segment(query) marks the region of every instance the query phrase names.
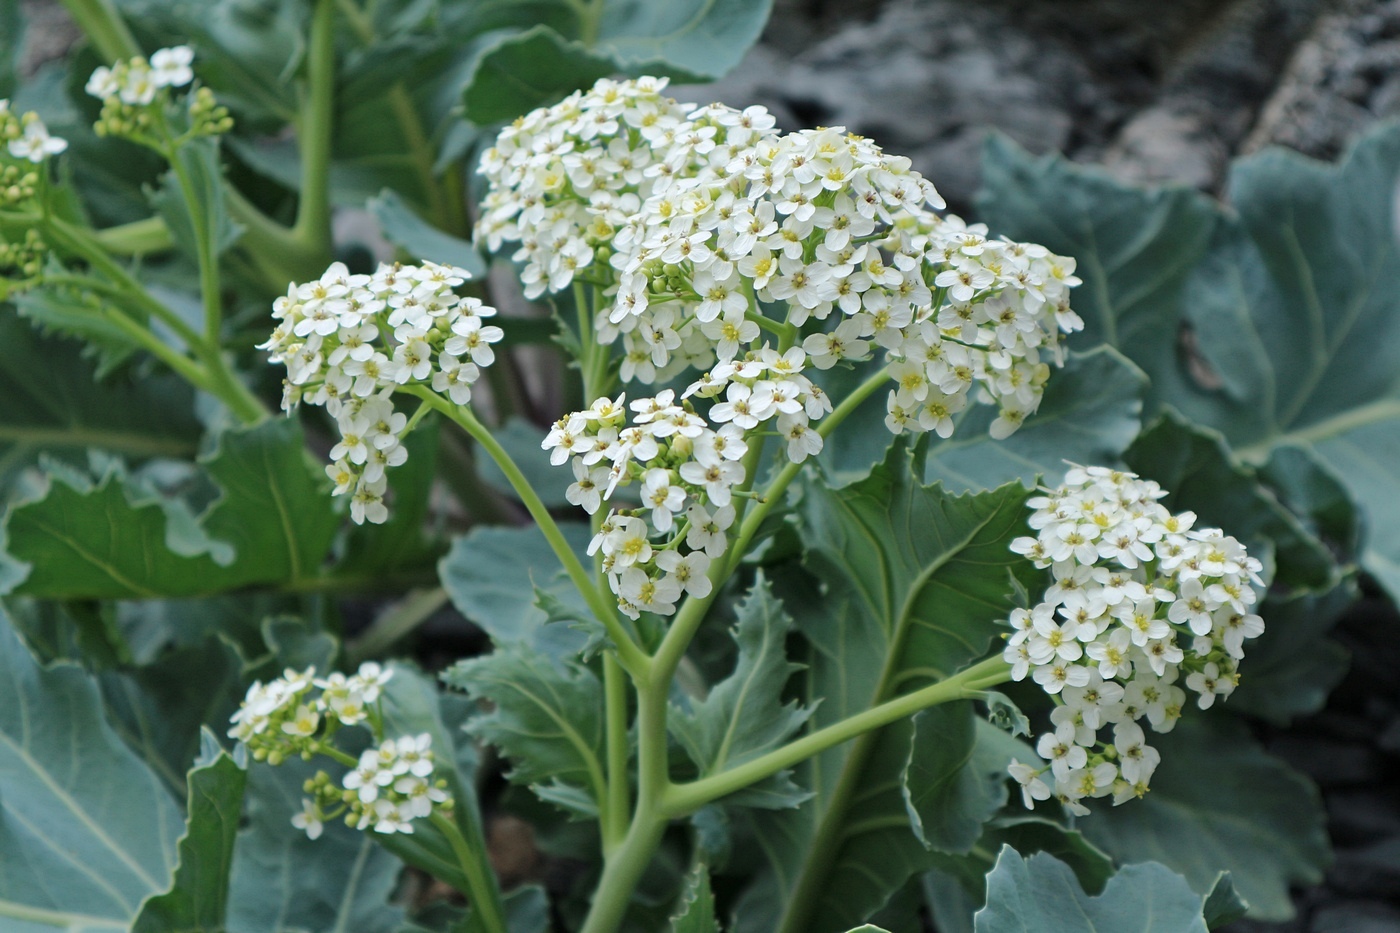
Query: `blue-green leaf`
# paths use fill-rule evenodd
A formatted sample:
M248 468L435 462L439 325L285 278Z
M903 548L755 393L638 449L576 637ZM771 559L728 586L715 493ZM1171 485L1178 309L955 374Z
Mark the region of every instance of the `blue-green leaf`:
M1221 870L1229 870L1240 894L1249 902L1253 918L1282 921L1293 915L1289 886L1318 883L1330 858L1323 811L1315 788L1309 781L1263 751L1241 723L1224 716L1186 716L1170 734L1153 736L1150 743L1161 752L1161 764L1153 777L1151 792L1131 805L1098 809L1079 824L1089 839L1123 863L1153 858L1182 874L1197 892L1207 893Z
M182 820L173 796L106 724L96 683L78 667L64 662L47 669L37 666L15 635L4 612L0 610L0 921L45 923L80 930L127 930L145 898L169 887Z
M786 659L786 639L793 622L765 579L760 577L746 600L736 610L737 624L731 633L739 648L732 675L714 685L703 700L691 702L688 709L674 709L670 718L671 729L704 778L744 762L782 745L801 728L812 712L791 700L784 702L783 693L790 675L801 668ZM753 787L727 798L724 802L771 807L795 806L809 796L781 775L778 784L768 780L756 795Z
M234 845L240 820L247 775L246 769L220 747L217 739L206 730L202 735L203 750L188 778L188 798L185 833L179 841L179 857L170 890L145 902L132 928L133 933L163 933L186 930L218 930L224 926Z
M224 492L195 527L179 522L180 514L152 500L138 501L119 472L110 468L95 485L86 488L55 475L45 496L12 508L5 521L9 556L30 566L27 575L14 592L48 598L143 598L202 595L254 584L304 580L316 575L339 523L319 471L308 462L297 421L279 419L223 435L219 451L207 462L207 472Z
M553 659L521 643L500 646L492 654L459 662L443 674L443 681L464 691L475 700L487 700L492 707L469 721L467 729L482 740L496 746L511 762L510 780L543 789L551 800L585 815L594 814L605 792L603 761L602 684L589 669L573 662ZM561 788L577 793L559 794Z
M1090 898L1080 887L1070 868L1049 854L1038 853L1026 859L1009 847L1003 847L993 871L988 877L987 906L976 914L975 933L1094 933L1103 929L1120 933L1206 933L1207 927L1202 914L1202 896L1193 892L1182 878L1156 862L1127 866L1111 879L1101 895Z

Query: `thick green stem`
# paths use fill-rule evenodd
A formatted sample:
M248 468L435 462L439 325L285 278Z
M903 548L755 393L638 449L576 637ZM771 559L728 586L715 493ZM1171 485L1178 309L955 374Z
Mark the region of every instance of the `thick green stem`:
M110 63L139 56L142 50L117 10L112 0L63 0L64 6L103 58Z
M655 681L640 689L638 696L638 801L631 825L622 843L605 857L604 869L581 933L613 933L619 929L634 891L645 869L652 859L668 822L662 809L669 785L667 761L667 704L669 685L668 681Z
M892 699L805 736L764 755L733 768L689 783L670 786L662 810L670 818L682 817L717 799L740 790L842 743L941 703L974 697L984 690L1010 680L1010 666L999 656L988 659L938 683Z
M625 673L613 652L605 650L603 657L605 696L607 779L607 798L602 809L601 830L604 855L609 854L621 844L627 834L631 804L629 758L628 695Z
M440 812L434 812L430 818L434 826L448 839L468 884L468 894L474 914L473 919L476 927L491 933L507 933L507 926L497 887L487 874L484 863L485 853L473 853L457 825L449 818Z
M621 625L610 601L599 592L542 501L514 461L486 427L479 421L468 407L454 405L425 386L407 385L401 390L427 401L435 408L467 431L498 465L527 510L538 525L576 587L615 643L619 658L625 669L635 678L647 678L650 660Z
M316 0L309 34L307 60L307 88L298 122L298 130L301 158L301 189L297 217L291 234L312 251L328 254L331 246L329 165L331 160L335 83L335 0Z

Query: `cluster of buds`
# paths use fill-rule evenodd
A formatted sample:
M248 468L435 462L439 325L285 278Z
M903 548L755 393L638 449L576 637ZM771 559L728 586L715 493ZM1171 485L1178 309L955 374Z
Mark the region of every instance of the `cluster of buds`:
M435 763L429 734L387 740L363 752L356 767L348 772L338 785L322 770L304 783L303 810L292 817L292 823L313 839L318 838L326 821L342 818L347 825L362 831L370 829L379 833L413 833L412 820L431 816L434 812L450 812L452 804L446 779L434 778Z
M327 472L336 485L335 494L350 494L353 521L381 523L389 516L383 500L387 489L386 468L404 463L407 454L401 442L411 426L406 415L395 411L392 396L396 388L412 385L428 387L456 405L467 405L482 368L494 362L493 344L505 336L500 328L483 322L497 311L474 298L457 296L453 290L471 276L465 269L428 263L420 265L381 265L373 275L352 275L342 263L334 263L317 282L290 285L287 295L274 302L275 331L261 348L269 351L272 362L287 365L283 408L290 411L300 402L325 406L337 422L342 440L333 448Z
M229 736L245 745L254 759L278 765L294 755L308 761L320 753L342 758L331 739L343 727L365 724L379 737L383 720L378 704L393 671L367 661L350 677L338 672L318 679L314 667L301 671L290 670L266 684L254 682L233 718ZM434 780L434 762L430 735L387 739L365 752L337 787L324 771L306 782L303 809L291 822L314 839L320 835L325 821L343 816L348 826L385 833L412 833L411 821L452 805L443 779Z
M0 276L11 277L21 281L36 279L42 271L48 248L42 237L36 229L30 228L25 231L21 240L0 239Z
M806 353L795 347L782 354L765 347L742 360L722 364L676 398L673 389L631 402L632 424L628 426L623 397L598 399L590 409L566 415L557 422L542 443L556 466L571 460L576 481L567 489L567 500L593 514L620 489L636 490L637 507L610 509L590 545L589 555L601 553L603 569L622 611L634 619L643 611L669 616L684 593L703 598L710 593L709 562L724 555L728 546L727 530L736 516L733 499L747 478L744 463L752 438L775 427L786 440L786 456L799 463L822 450L822 437L810 424L832 409L825 394L802 374ZM704 417L696 411L691 398L713 401Z
M97 134L129 138L151 146L160 134L171 91L188 85L195 79L191 66L195 54L187 45L157 50L149 59L140 56L118 62L110 68L103 66L93 72L85 87L87 93L103 102L102 114L94 127ZM226 108L219 105L208 88L199 88L187 99L188 136L212 136L227 132L233 125Z
M1062 363L1061 336L1083 326L1068 304L1075 263L1039 246L989 238L986 229L932 213L944 203L906 158L886 155L872 142L835 127L780 135L762 108L692 107L661 96L664 81L646 78L631 82L606 81L551 108L536 110L505 130L482 164L490 185L478 231L492 249L517 240L527 296L562 289L582 278L612 301L594 320L600 344L622 343L624 381L661 382L686 369L730 361L759 346L762 325L793 335L807 333L803 346L817 369L867 358L877 345L893 365L887 424L892 431L935 431L946 438L969 399L994 403L1000 411L990 430L998 438L1011 434L1038 405L1052 364Z
M1159 734L1170 731L1181 715L1190 689L1202 709L1235 690L1244 641L1263 633L1264 622L1252 611L1262 565L1238 541L1216 529L1197 529L1194 513L1171 514L1158 500L1167 494L1154 482L1103 467L1071 468L1062 486L1030 501L1037 537L1017 538L1011 548L1052 572L1054 582L1038 606L1014 611L1004 656L1016 681L1030 676L1057 702L1050 716L1054 729L1039 738L1037 763L1012 762L1010 773L1021 784L1026 805L1055 796L1073 814L1088 813L1081 800L1112 795L1115 804L1145 794L1161 755L1146 743L1142 721ZM1100 739L1100 730L1111 730L1112 740Z
M10 110L8 100L0 98L0 143L4 143L4 153L12 159L32 164L28 166L9 166L0 161L4 174L0 179L0 203L17 203L32 197L38 181L38 174L32 167L66 150L68 141L51 135L44 123L34 111L18 115Z

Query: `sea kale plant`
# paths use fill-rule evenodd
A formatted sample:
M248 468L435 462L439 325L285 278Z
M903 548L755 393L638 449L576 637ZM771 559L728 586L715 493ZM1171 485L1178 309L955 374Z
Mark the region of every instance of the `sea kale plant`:
M563 0L534 3L68 0L90 43L20 81L18 6L0 2L7 47L0 62L0 425L0 928L161 931L618 931L1076 930L1138 928L1147 910L1172 932L1289 915L1288 886L1318 880L1328 850L1312 785L1261 751L1250 730L1320 709L1346 658L1324 635L1365 582L1400 590L1396 481L1377 462L1396 449L1400 266L1388 205L1400 170L1400 131L1378 130L1337 168L1269 152L1237 166L1228 210L1189 190L1139 191L993 138L973 222L961 219L907 159L841 127L780 127L764 107L691 102L757 38L766 4Z

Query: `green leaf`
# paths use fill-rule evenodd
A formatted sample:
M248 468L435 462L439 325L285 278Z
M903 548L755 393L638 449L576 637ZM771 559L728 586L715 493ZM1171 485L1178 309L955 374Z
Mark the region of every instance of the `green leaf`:
M85 930L127 929L146 897L167 888L175 862L175 845L182 820L175 801L156 776L146 768L106 724L96 684L78 667L65 662L46 669L38 666L17 639L4 612L0 611L0 836L0 918Z
M1238 462L1217 432L1191 425L1168 411L1147 428L1123 456L1129 468L1160 483L1170 494L1161 502L1173 511L1194 510L1206 524L1224 529L1254 548L1267 541L1273 545L1277 566L1274 582L1293 587L1329 587L1334 583L1335 565L1330 550L1312 535L1296 515L1281 504L1271 490L1260 482L1254 470Z
M229 933L336 933L353 930L357 933L394 933L403 918L403 909L388 904L403 864L366 834L349 828L340 821L327 822L319 839L313 841L289 822L301 809L303 782L314 774L318 764L292 759L275 768L260 763L249 770L247 827L239 834L234 851L226 928Z
M1201 896L1193 892L1183 878L1156 862L1127 866L1110 879L1101 896L1089 897L1079 886L1069 866L1042 852L1025 859L1009 847L1003 847L988 880L987 906L976 914L975 933L1092 933L1101 929L1121 933L1206 933Z
M371 199L366 206L376 219L385 238L417 259L458 266L479 277L485 274L487 265L473 244L438 229L422 219L393 190L385 189L376 197Z
M459 612L483 628L497 645L524 644L558 658L571 656L583 647L585 636L566 625L548 624L550 617L533 594L538 589L581 616L591 615L538 526L519 527L478 526L456 541L439 564L439 577ZM583 561L591 534L587 526L579 523L564 523L559 526L570 545Z
M1321 164L1284 150L1267 150L1235 163L1229 179L1230 213L1199 204L1189 212L1215 218L1186 223L1162 210L1163 203L1187 197L1179 191L1150 194L1121 187L1104 176L1050 160L1032 161L1001 144L991 149L988 202L997 226L1008 235L1038 239L1053 250L1077 256L1088 277L1076 304L1090 309L1091 334L1115 344L1153 376L1150 408L1169 404L1196 423L1217 429L1246 462L1264 463L1280 448L1307 448L1339 478L1353 500L1366 506L1370 536L1360 561L1387 589L1400 594L1400 480L1388 465L1400 458L1400 384L1393 376L1400 363L1400 259L1393 227L1393 197L1400 174L1400 127L1386 125L1363 137L1338 165ZM1153 243L1136 280L1100 276L1098 268L1114 269L1112 253L1135 239L1111 222L1130 217L1139 244ZM1155 325L1133 333L1093 323L1095 319L1123 322L1149 309ZM1179 350L1176 337L1182 322L1190 326L1191 341Z
M1038 476L1051 485L1058 483L1067 469L1066 462L1106 465L1116 464L1141 427L1142 396L1147 386L1146 376L1138 367L1111 348L1101 347L1087 353L1070 355L1064 368L1053 372L1040 407L1017 432L1001 442L993 440L987 432L996 412L992 406L978 405L967 409L954 437L930 444L924 481L942 480L950 490L982 490L1015 481L1033 485Z
M1007 800L1005 760L984 742L976 741L976 724L966 703L952 703L922 711L914 719L914 734L910 752L901 774L902 791L914 836L928 849L955 854L967 853L980 840L984 825Z
M188 778L188 799L185 834L179 840L179 861L175 869L170 890L145 902L132 928L133 933L164 933L175 930L219 930L224 925L234 844L240 820L247 773L219 744L212 734L206 731L202 735L203 750Z
M682 894L678 911L671 919L670 928L671 933L719 933L720 928L715 916L715 908L708 868L703 864L698 864L686 879L686 885Z
M589 669L573 662L553 659L522 643L502 645L492 654L459 662L442 674L444 682L463 690L474 700L489 702L493 707L470 720L466 727L474 735L499 749L512 763L507 778L549 795L548 799L585 815L596 815L597 803L604 795L603 757L602 684Z
M551 104L577 89L587 87L618 69L610 58L589 52L581 43L568 40L547 26L538 24L524 32L501 39L478 58L464 91L465 115L476 124L489 124L510 120L540 106Z
M237 118L262 121L296 122L298 111L297 91L293 79L305 52L307 6L297 0L219 0L211 3L200 0L119 0L118 7L153 35L152 48L187 42L198 49L195 68L201 81L213 89L221 102L232 108Z
M1138 432L1146 378L1136 365L1111 348L1101 347L1085 353L1070 353L1063 369L1053 371L1039 409L1017 433L997 442L987 432L996 410L987 406L971 406L964 412L953 437L945 440L929 435L924 481L942 481L949 490L976 491L1018 480L1029 485L1041 478L1052 484L1065 474L1066 462L1115 464ZM885 394L876 392L828 441L822 462L840 478L860 479L884 456L893 439L884 423ZM834 376L842 385L827 387L838 398L872 372L859 369Z
M772 0L674 0L665 4L636 0L607 0L603 6L597 48L629 73L670 74L678 80L705 81L721 77L735 67L759 37L772 9Z
M84 489L59 476L53 476L44 497L13 507L6 520L9 556L30 565L27 577L13 592L50 598L117 598L202 595L259 583L295 582L315 576L339 524L320 474L308 461L297 422L279 419L223 435L219 451L206 462L206 470L224 492L194 528L182 527L178 512L153 501L133 501L132 489L111 469L94 485ZM217 560L232 548L232 562Z
M430 526L429 509L434 480L438 471L439 421L429 418L417 426L404 442L408 455L407 462L388 473L392 496L388 521L382 524L352 525L346 537L345 553L334 569L337 576L361 575L372 579L382 577L387 570L430 567L443 551L443 542L439 534L425 534L425 528Z
M0 36L4 37L0 42L0 98L8 98L13 95L17 81L17 67L24 45L26 29L26 24L19 0L0 0Z
M1306 592L1287 598L1269 595L1258 609L1266 625L1264 633L1249 644L1240 670L1244 689L1232 694L1227 709L1232 713L1250 715L1284 727L1296 717L1321 711L1332 689L1342 680L1349 667L1350 653L1338 643L1327 637L1356 598L1356 590L1350 579L1323 593Z
M763 576L759 577L747 599L736 608L737 624L731 633L739 649L731 676L714 685L704 700L692 701L688 709L673 709L670 721L672 732L704 778L779 747L800 730L812 712L795 701L784 702L784 690L789 677L801 667L787 661L785 643L793 622ZM809 796L783 775L765 782L756 796L753 787L725 799L726 803L774 807L795 806Z
M1170 734L1152 736L1151 744L1161 752L1161 764L1153 777L1151 790L1142 800L1118 807L1101 807L1079 824L1088 838L1123 863L1152 857L1183 875L1197 892L1208 892L1220 870L1230 870L1239 893L1251 904L1251 917L1262 920L1286 920L1294 914L1288 887L1319 883L1329 856L1324 814L1315 788L1307 780L1262 751L1245 726L1226 716L1186 716Z
M122 368L142 347L132 337L102 314L103 309L111 306L111 300L69 285L45 285L12 296L13 308L33 327L47 335L78 339L96 362L94 377L99 379L108 376ZM137 320L144 323L147 319L144 313L129 309ZM59 275L66 274L59 265L51 265L50 270Z
M1231 923L1245 916L1248 910L1248 905L1235 889L1230 872L1222 872L1218 876L1203 904L1203 916L1209 928L1213 930Z
M1076 273L1084 282L1071 294L1072 304L1086 323L1083 334L1073 338L1079 346L1113 345L1149 375L1154 398L1163 396L1165 381L1176 379L1180 293L1197 260L1205 253L1218 219L1208 197L1184 186L1145 190L1122 185L1100 168L1078 167L1057 156L1032 157L1005 136L990 136L983 154L983 186L976 199L980 218L999 234L1043 244L1051 250L1077 259Z
M543 434L540 428L522 417L512 417L493 433L547 507L555 509L571 509L576 508L567 500L566 491L574 481L572 470L566 466L556 466L550 463L550 455L540 447ZM483 458L480 464L481 477L511 499L518 501L518 497L505 475L491 458Z
M198 644L174 649L152 663L126 671L102 674L99 682L109 719L114 729L179 798L186 795L186 775L201 750L203 727L225 735L230 717L245 692L240 660L232 647L221 638L211 637Z
M818 729L890 698L952 674L987 654L1000 622L1011 609L1011 574L1034 580L1032 568L1009 551L1009 542L1024 530L1026 490L1015 484L977 495L953 496L937 485L921 487L901 444L866 479L840 488L816 481L805 488L798 513L810 577L787 581L778 591L811 647L805 695L823 698L810 721ZM743 899L744 930L836 931L864 921L913 875L932 866L935 857L910 825L909 801L924 804L924 840L935 846L962 848L977 840L971 824L990 817L986 766L972 756L974 730L955 719L972 717L969 704L958 704L927 719L925 741L918 741L913 725L903 722L816 757L801 774L817 795L796 812L755 816L758 835L770 840L771 871ZM944 757L968 763L969 777L943 770Z

